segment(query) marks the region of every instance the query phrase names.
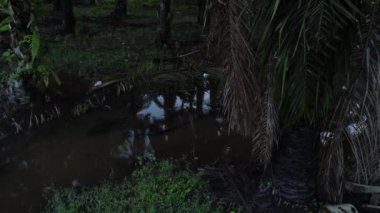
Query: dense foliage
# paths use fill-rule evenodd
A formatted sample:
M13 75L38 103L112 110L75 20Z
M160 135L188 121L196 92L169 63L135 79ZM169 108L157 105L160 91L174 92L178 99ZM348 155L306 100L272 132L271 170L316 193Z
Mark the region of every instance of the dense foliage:
M0 80L5 80L11 78L15 79L28 78L43 82L46 87L49 83L49 80L52 76L59 84L59 79L48 64L42 62L41 58L39 57L41 48L40 30L37 24L35 15L37 12L39 1L35 0L26 2L22 1L18 1L2 0L0 3L0 16L2 19L0 25L0 32L5 39L1 45L3 51L0 59L9 65L0 67Z
M159 162L146 165L134 172L130 180L127 180L119 184L113 184L107 183L97 187L84 189L80 192L77 192L73 189L67 189L56 192L47 211L60 213L67 212L165 212L197 212L201 213L210 212L223 212L215 205L214 205L207 190L207 186L201 179L201 178L192 172L184 170L180 170L176 165L168 161Z
M231 128L253 139L254 154L265 166L271 162L274 149L281 141L283 131L307 128L312 129L316 143L323 142L320 154L320 187L332 201L342 200L343 181L347 179L366 184L373 183L380 178L380 142L379 138L380 96L380 54L379 50L380 20L380 1L334 0L287 1L275 0L268 1L252 0L213 1L213 20L210 39L214 51L227 74L227 81L224 94L224 103L230 122Z

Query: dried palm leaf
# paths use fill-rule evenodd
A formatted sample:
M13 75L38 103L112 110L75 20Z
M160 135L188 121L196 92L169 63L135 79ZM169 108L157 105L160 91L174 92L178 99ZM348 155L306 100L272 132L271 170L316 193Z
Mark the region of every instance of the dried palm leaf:
M321 170L320 174L322 186L325 190L326 194L332 200L340 201L342 197L342 189L344 177L358 183L368 184L372 184L380 180L380 71L380 7L378 2L365 10L366 14L362 23L359 24L360 33L360 41L353 55L353 69L354 73L348 90L342 94L336 107L332 117L325 128L333 131L334 135L322 152Z

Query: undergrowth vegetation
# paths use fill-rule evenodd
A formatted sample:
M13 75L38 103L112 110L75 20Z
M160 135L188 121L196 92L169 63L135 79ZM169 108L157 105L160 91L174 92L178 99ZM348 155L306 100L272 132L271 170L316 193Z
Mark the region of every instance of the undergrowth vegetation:
M145 165L134 172L131 177L118 184L108 183L92 188L85 188L79 192L73 189L67 189L56 192L53 197L46 211L47 212L61 213L68 212L169 212L197 212L201 213L212 212L222 212L220 206L214 202L209 193L207 184L203 182L199 176L190 171L182 170L175 164L169 161L163 161Z
M101 2L96 6L91 7L84 5L76 5L74 12L77 20L76 35L62 36L52 33L44 34L42 38L45 51L45 56L51 58L51 64L54 70L59 74L66 74L79 76L91 79L100 78L113 78L116 76L138 76L160 72L163 69L154 64L154 59L171 57L172 52L156 43L157 35L157 7L158 1L143 1L132 0L128 2L128 16L122 19L114 18L110 16L114 8L114 1L106 0ZM193 5L184 5L181 3L174 3L173 10L174 17L173 40L193 40L195 36L199 35L200 29L196 19L197 7ZM56 14L52 14L39 21L43 25L49 26L57 20ZM51 11L50 5L43 10Z

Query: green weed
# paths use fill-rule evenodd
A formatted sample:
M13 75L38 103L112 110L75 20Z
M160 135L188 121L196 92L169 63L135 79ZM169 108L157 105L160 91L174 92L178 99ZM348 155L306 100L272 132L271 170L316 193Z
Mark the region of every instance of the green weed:
M158 2L157 0L149 0L145 1L135 0L128 1L128 16L122 20L115 20L113 25L101 19L108 16L112 13L114 6L114 1L106 0L95 6L76 6L74 12L77 19L76 35L66 36L59 36L46 34L42 35L42 41L45 56L51 58L53 70L59 74L66 74L83 77L91 79L97 79L112 78L112 76L128 76L134 78L149 74L155 73L161 71L153 64L153 59L171 57L169 51L163 50L155 43L157 38L156 25L157 18L156 13ZM196 25L196 7L192 7L184 6L179 3L174 3L173 8L174 17L173 24L173 40L183 40L195 37L199 34L199 26ZM132 26L127 24L132 22ZM45 8L46 11L51 8Z
M148 164L139 169L134 172L130 180L117 184L107 183L97 187L84 189L81 193L75 193L73 189L68 189L61 191L56 191L46 212L57 212L61 213L70 212L148 212L197 212L201 213L214 212L222 212L221 208L217 205L213 203L207 190L207 186L198 175L186 170L181 170L174 164L168 161L162 161Z

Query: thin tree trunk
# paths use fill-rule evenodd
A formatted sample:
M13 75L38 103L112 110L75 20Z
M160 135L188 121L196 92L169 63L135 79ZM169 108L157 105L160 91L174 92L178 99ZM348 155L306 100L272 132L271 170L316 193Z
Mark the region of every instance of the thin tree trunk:
M209 80L210 86L210 100L211 110L212 112L216 112L217 111L218 99L218 92L219 82L216 80L212 78Z
M96 1L94 0L89 0L89 5L92 6L96 5Z
M61 0L53 0L53 11L60 11L62 8Z
M173 115L173 113L175 110L176 96L173 89L171 88L166 88L164 92L164 104L165 118L168 119Z
M196 100L196 112L199 114L203 114L203 110L204 100L205 90L203 86L199 86L197 87Z
M202 25L206 24L203 22L205 21L205 17L206 1L208 0L198 0L198 24Z
M125 17L127 14L127 9L128 1L126 0L116 0L115 7L115 8L112 14L115 17Z
M73 12L73 7L72 0L62 0L62 5L64 18L63 23L63 33L68 34L75 33L75 20Z
M171 22L172 18L171 9L171 0L160 0L158 15L159 15L158 31L159 41L162 43L160 44L165 44L169 46L169 42L171 38Z

